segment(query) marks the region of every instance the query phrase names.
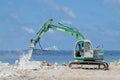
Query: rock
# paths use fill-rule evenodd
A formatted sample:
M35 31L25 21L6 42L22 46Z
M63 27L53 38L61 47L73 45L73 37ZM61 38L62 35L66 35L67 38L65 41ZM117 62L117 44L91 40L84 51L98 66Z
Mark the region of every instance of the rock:
M42 64L42 66L51 66L53 65L47 62L48 61L43 61Z

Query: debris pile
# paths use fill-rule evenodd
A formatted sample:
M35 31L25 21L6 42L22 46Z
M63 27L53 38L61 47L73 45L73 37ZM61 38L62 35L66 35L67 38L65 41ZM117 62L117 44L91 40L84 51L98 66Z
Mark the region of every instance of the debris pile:
M8 63L2 63L0 60L0 77L4 77L2 78L7 77L14 77L18 76L16 77L20 76L19 71L32 70L30 71L34 70L47 69L58 69L61 67L57 65L59 64L58 63L52 64L48 63L50 62L45 61L41 62L43 61L30 61L27 56L28 55L22 55L24 56L20 57L20 59L15 61L15 64L11 65Z
M109 63L111 64L110 65L116 66L120 66L120 60L117 61Z
M15 63L14 68L19 69L25 70L23 69L27 70L28 69L29 70L30 69L34 70L35 68L35 70L40 69L57 69L58 68L58 64L57 63L53 64L48 63L50 62L45 61L41 62L43 61L31 61L28 59L28 55L23 55L20 59L15 61Z
M19 74L18 74L13 70L12 69L12 65L9 65L9 63L2 63L0 60L0 77L12 77L19 76Z
M24 55L18 60L20 61L16 60L15 63L15 67L18 69L40 69L42 62L38 61L29 61L28 57L26 56L28 55Z

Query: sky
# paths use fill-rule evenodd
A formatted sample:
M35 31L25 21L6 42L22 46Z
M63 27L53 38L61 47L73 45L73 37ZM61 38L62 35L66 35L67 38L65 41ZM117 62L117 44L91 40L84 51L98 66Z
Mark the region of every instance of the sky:
M0 0L0 45L0 50L20 50L29 49L30 39L34 39L37 37L36 33L47 20L52 18L53 19L53 23L51 24L59 25L56 23L61 22L74 28L79 30L84 36L86 39L91 40L93 47L102 46L103 46L105 50L120 50L120 0ZM75 44L77 40L74 37L64 33L50 29L48 32L46 32L44 36L40 39L40 43L43 48L51 47L53 46L61 50L73 50ZM36 46L36 49L40 49L39 44L39 42Z

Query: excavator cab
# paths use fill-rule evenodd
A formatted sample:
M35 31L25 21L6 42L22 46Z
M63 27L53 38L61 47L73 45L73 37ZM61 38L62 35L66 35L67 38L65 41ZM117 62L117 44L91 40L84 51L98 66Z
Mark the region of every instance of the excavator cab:
M93 51L91 43L89 40L80 40L79 42L78 40L75 46L74 52L74 56L75 60L84 60L82 61L89 60L93 60Z

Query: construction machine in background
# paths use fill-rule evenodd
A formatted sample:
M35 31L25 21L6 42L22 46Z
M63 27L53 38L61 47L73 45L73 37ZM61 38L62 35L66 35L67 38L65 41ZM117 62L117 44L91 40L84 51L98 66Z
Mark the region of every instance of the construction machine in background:
M104 62L104 52L103 48L94 48L93 49L92 44L90 40L86 40L84 36L77 30L71 27L64 25L60 23L58 23L59 25L60 26L52 24L53 19L49 19L42 27L38 32L37 34L37 38L35 39L31 39L30 44L29 55L28 59L30 60L32 56L33 51L36 45L45 33L50 29L57 30L65 33L75 37L77 38L77 42L75 43L74 52L74 61L70 62L69 65L70 68L83 68L85 67L89 69L93 68L96 69L100 69L107 70L109 67L108 63ZM93 67L90 67L91 66Z

